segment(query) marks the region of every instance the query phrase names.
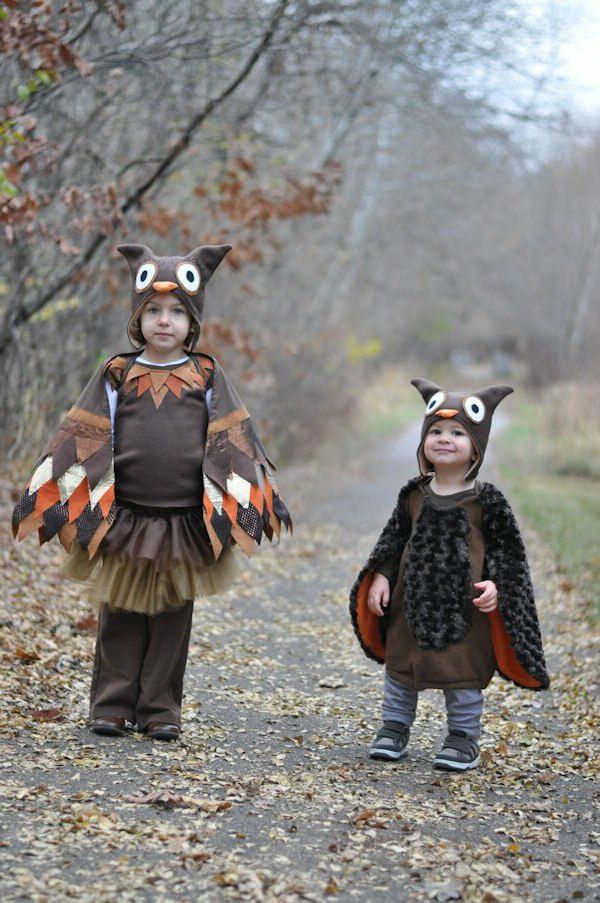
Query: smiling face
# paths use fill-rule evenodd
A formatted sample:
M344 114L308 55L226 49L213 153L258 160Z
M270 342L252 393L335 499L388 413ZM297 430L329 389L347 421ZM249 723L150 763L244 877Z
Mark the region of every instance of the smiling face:
M437 473L438 469L452 470L466 474L470 468L476 456L475 449L472 441L465 429L461 424L450 419L441 419L433 424L429 429L425 437L423 445L423 451L425 458Z
M158 357L166 355L182 356L188 339L192 322L192 318L183 303L172 293L166 294L156 294L147 301L143 308L139 322L142 335L146 345L146 349Z
M462 441L456 431L461 431L469 440L471 444L470 462L464 478L473 480L481 466L487 445L493 414L500 401L514 390L508 385L493 385L473 393L444 390L438 385L426 379L418 378L410 381L420 393L426 405L420 443L417 451L420 473L425 477L431 470L430 464L436 464L426 452L425 446L427 442L433 443L433 439L429 439L429 431L434 426L438 429L437 436L442 434L450 436L452 441L458 443L455 453L449 449L437 452L440 463L454 459L459 452L458 445ZM450 425L446 430L445 423Z

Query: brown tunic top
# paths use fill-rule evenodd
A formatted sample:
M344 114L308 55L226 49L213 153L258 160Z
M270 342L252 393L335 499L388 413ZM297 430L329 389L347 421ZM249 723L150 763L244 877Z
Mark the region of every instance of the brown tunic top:
M402 553L397 581L392 593L390 604L390 616L386 644L386 671L392 679L416 690L431 688L451 689L464 688L486 688L495 672L496 666L487 615L473 606L471 627L465 638L442 651L420 649L416 642L403 615L404 574L409 543ZM414 490L408 498L408 511L414 528L420 515L425 495L434 507L443 508L461 505L465 510L469 524L469 543L473 583L481 580L484 554L480 505L478 501L479 484L472 489L446 496L436 495L427 484ZM473 598L480 594L473 588Z
M208 423L208 415L203 381L191 362L171 366L135 363L118 391L114 441L115 485L117 501L149 507L189 507L202 505L203 487L202 463Z

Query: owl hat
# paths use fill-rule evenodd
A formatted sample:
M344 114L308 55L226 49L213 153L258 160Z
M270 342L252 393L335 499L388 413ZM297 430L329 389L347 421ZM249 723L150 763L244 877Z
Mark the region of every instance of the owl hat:
M156 293L171 293L183 303L191 316L193 322L185 345L191 350L200 336L205 286L224 257L231 249L231 245L203 246L197 248L184 257L158 257L148 246L135 244L118 245L117 250L125 257L129 265L133 281L131 314L127 329L128 337L137 350L145 344L140 327L139 320L145 303Z
M423 449L425 438L430 427L438 420L452 418L463 427L473 442L475 453L475 458L464 479L474 479L482 464L490 432L492 416L499 402L514 391L512 387L505 385L493 385L472 394L458 391L445 391L438 385L426 379L417 378L410 381L420 393L426 404L426 408L417 455L421 476L431 474L432 466L425 456Z

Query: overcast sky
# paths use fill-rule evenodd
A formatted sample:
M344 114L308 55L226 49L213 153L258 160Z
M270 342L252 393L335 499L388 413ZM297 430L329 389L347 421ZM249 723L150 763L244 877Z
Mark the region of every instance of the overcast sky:
M563 3L555 1L554 5L560 9L569 8L574 13L574 23L570 28L562 54L564 76L567 80L569 94L574 105L589 113L600 113L600 0L569 0Z

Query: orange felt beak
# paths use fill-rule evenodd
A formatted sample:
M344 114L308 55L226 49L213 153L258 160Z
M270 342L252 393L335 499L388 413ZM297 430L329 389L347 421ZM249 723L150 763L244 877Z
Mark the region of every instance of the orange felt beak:
M443 410L436 411L435 414L438 417L446 418L447 419L452 418L458 414L458 410L448 409L441 409Z
M158 281L153 283L152 288L154 291L164 293L169 292L177 288L177 284L173 282L167 281Z

